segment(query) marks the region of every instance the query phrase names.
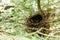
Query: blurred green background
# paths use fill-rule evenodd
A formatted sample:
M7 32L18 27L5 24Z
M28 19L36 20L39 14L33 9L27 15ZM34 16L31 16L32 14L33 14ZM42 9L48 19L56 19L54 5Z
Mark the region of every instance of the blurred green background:
M1 29L0 36L0 40L60 40L60 38L58 37L57 36L59 36L59 34L56 36L56 38L50 37L52 38L48 37L43 37L45 38L38 36L40 35L34 34L33 36L31 35L27 36L28 33L27 33L25 29L26 27L27 26L23 24L25 23L27 17L32 16L37 10L38 12L36 0L11 0L11 4L12 3L14 7L13 6L13 11L12 9L2 10L4 9L0 10L4 12L0 13L0 31ZM60 0L41 0L41 4L42 10L48 10L46 9L51 8L52 11L49 13L51 13L51 17L50 18L52 21L57 19L58 18L59 20L60 16L60 13L59 15L60 11ZM60 22L54 22L56 23L51 23L51 29L58 28L60 28ZM53 33L55 32L54 30L54 32L50 34L51 35L55 35ZM2 4L1 3L1 5L2 5Z

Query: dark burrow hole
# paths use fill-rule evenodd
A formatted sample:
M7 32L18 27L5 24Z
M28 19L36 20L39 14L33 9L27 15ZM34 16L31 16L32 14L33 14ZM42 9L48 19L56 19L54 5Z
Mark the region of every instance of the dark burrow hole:
M30 16L30 21L34 23L38 23L43 19L42 15L38 14L35 15L31 17Z
M36 15L30 16L31 17L27 18L26 23L29 31L26 31L30 33L31 32L35 32L36 31L42 27L45 28L49 29L50 27L49 28L49 23L44 22L47 20L44 20L42 15L38 14L34 14ZM50 32L50 31L43 29L39 32L46 34L49 34ZM44 36L45 35L37 34L40 36ZM35 30L36 28L37 30ZM41 22L42 22L42 23L41 24ZM43 25L42 26L42 24L43 24ZM34 29L33 30L33 28L34 28Z
M39 24L41 20L42 22L43 16L39 14L36 14L28 18L27 22L27 26L30 27L37 27Z
M28 33L35 32L41 28L42 26L42 28L46 28L47 29L42 29L40 32L44 34L49 34L50 32L50 30L45 30L50 28L50 26L48 22L44 22L48 19L45 20L46 17L43 17L43 16L39 14L34 14L36 15L30 16L31 17L27 18L26 22L28 31L27 30ZM39 36L43 36L44 38L44 35L37 33Z

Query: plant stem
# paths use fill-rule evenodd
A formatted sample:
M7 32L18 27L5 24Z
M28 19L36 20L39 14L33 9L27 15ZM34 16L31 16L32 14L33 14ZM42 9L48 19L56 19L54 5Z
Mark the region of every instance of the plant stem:
M41 8L41 0L37 0L37 5L39 13L44 15L44 13Z

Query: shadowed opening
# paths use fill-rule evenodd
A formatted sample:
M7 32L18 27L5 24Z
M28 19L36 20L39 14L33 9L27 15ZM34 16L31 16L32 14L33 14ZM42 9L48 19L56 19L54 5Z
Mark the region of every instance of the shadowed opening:
M40 25L40 22L43 18L43 16L39 14L36 14L28 18L27 22L27 26L32 27L36 27Z
M30 22L34 23L38 23L43 19L42 15L38 14L35 15L30 18Z

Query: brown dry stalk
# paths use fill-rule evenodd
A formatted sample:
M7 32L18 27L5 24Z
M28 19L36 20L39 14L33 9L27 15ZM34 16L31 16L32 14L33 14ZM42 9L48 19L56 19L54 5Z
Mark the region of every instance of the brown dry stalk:
M60 36L53 36L49 35L39 32L38 31L39 34L52 38L60 38Z
M43 29L51 31L52 30L50 30L46 28L41 28L36 31L28 34L27 36L35 34L39 32Z
M25 36L30 36L37 33L48 37L53 38L60 38L60 36L53 36L45 34L40 32L42 29L48 30L50 30L45 28L41 28L35 32L31 33Z
M27 36L29 36L37 33L37 32L42 30L42 28L41 28L35 32L27 34Z
M40 14L44 15L44 12L42 11L41 4L41 0L37 0L37 7Z

